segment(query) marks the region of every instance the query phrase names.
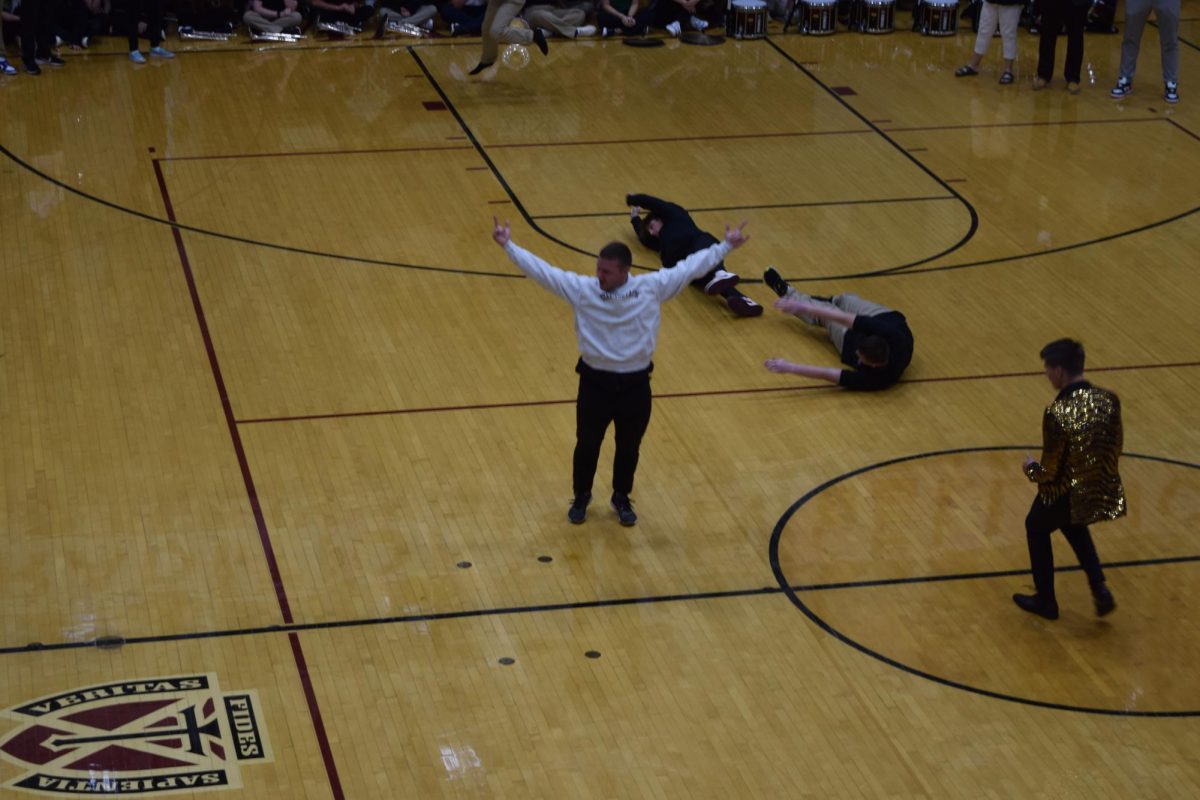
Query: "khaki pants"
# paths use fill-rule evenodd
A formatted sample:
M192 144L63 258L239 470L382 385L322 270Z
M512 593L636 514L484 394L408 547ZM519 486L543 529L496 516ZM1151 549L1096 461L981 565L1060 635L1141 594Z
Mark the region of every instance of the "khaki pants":
M488 0L487 8L482 27L482 50L480 63L490 64L495 62L499 51L499 42L514 44L530 44L533 40L533 31L528 28L518 28L510 25L524 6L525 0Z
M266 32L278 33L287 28L300 27L303 21L303 16L299 12L283 13L275 19L268 19L253 11L246 11L243 17L243 21L247 25Z
M390 8L380 8L379 13L384 16L390 21L407 24L419 27L429 20L433 20L437 14L437 5L419 5L418 9L408 16L404 16L400 12Z
M531 28L541 28L548 31L553 31L566 38L574 38L576 34L576 29L584 24L586 19L586 12L579 8L559 8L547 5L536 5L526 10L524 16Z
M874 316L892 311L892 309L873 303L851 293L843 294L833 297L831 303L815 299L789 286L787 299L798 300L820 306L835 308L855 315ZM842 354L847 327L836 323L826 322L806 314L798 314L796 316L808 324L824 327L840 358Z

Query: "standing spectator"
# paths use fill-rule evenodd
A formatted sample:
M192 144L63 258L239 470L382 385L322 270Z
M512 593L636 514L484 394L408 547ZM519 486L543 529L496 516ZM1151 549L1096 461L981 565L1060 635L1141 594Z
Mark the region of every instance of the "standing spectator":
M163 0L127 0L127 11L126 30L129 48L129 59L136 64L145 64L148 60L139 49L139 27L144 24L145 32L150 42L149 54L154 57L169 59L174 58L174 54L162 46L163 30ZM144 8L146 18L144 22L141 17Z
M1178 31L1181 13L1181 0L1127 0L1125 7L1125 30L1122 42L1120 68L1120 76L1110 95L1115 99L1123 98L1132 92L1132 84L1140 49L1140 43L1147 17L1151 9L1155 12L1159 38L1164 82L1164 101L1173 104L1178 102L1179 52Z
M55 0L22 0L19 9L22 60L26 72L31 75L39 75L41 71L40 66L62 67L66 63L51 50L53 39L53 28L56 11Z
M742 227L726 227L725 240L693 253L672 268L645 275L630 276L632 257L628 247L616 241L601 248L593 277L557 268L512 243L509 226L494 220L493 238L524 274L572 306L580 356L575 368L580 377L576 408L576 444L573 456L573 501L567 519L576 525L585 521L601 446L609 425L614 425L616 445L613 470L611 502L622 525L631 526L638 522L630 498L642 440L650 419L652 401L650 381L661 313L661 304L681 293L687 282L713 269L730 251L747 241Z
M955 75L959 77L974 76L978 75L982 59L988 50L998 24L1002 39L1002 53L1004 61L1004 69L999 80L1000 84L1011 84L1014 80L1013 68L1018 49L1017 32L1024 0L983 0L979 18L979 28L971 61L956 70Z
M8 62L5 56L5 50L7 43L4 33L4 22L19 23L20 19L17 15L11 12L6 2L0 5L0 75L14 75L18 74L18 70Z
M1090 0L1040 0L1041 16L1039 31L1039 56L1036 76L1033 81L1033 90L1044 89L1052 79L1056 57L1056 46L1059 32L1065 22L1067 34L1067 47L1064 71L1067 91L1072 94L1079 94L1084 46L1084 32Z

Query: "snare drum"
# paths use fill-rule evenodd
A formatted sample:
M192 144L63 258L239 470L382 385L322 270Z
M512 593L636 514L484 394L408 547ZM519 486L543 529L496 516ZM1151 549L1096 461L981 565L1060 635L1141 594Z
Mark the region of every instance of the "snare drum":
M836 32L837 0L799 0L801 19L800 27L802 33L810 35L830 35Z
M755 39L764 38L766 33L768 14L768 4L763 0L732 0L727 33L737 39Z
M854 19L851 26L863 33L874 34L891 33L894 29L895 0L857 0L854 11Z
M922 0L919 7L919 23L917 27L921 34L932 36L950 36L955 34L957 29L958 0Z

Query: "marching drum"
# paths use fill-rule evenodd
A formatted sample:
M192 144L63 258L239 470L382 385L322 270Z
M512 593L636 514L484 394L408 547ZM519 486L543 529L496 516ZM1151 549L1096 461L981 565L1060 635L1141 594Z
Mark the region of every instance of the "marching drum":
M891 33L894 29L895 0L857 0L854 13L855 17L850 26L863 33L874 34Z
M921 0L918 15L919 21L916 27L922 34L932 36L950 36L956 33L957 26L958 0Z
M799 0L799 6L802 17L800 27L802 33L810 35L830 35L835 33L837 16L837 0Z
M730 24L727 33L738 39L755 39L764 38L766 33L768 14L768 4L763 0L732 0L731 9L729 13Z

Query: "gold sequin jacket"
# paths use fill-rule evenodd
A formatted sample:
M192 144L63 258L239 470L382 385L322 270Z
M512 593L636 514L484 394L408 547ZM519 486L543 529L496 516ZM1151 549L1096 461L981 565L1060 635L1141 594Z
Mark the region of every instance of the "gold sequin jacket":
M1050 505L1069 493L1072 524L1085 525L1122 516L1127 512L1124 490L1118 471L1118 461L1122 451L1123 437L1119 397L1115 394L1082 380L1065 387L1045 412L1043 419L1043 450L1040 462L1033 462L1026 470L1027 477L1038 485L1038 494L1043 503Z

